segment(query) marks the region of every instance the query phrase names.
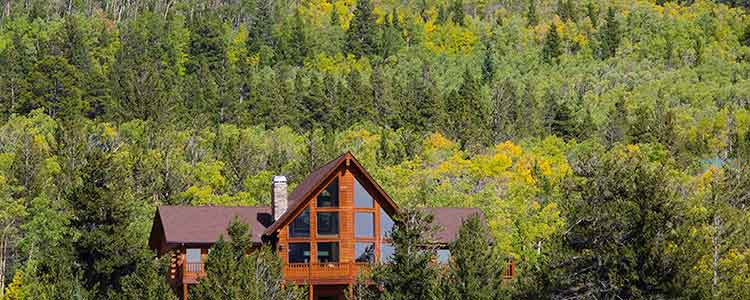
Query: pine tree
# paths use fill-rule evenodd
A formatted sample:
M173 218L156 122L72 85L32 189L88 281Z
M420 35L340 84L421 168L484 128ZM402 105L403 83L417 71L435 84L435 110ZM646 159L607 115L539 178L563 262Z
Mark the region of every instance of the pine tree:
M439 294L439 285L437 281L439 272L432 262L435 251L429 247L433 244L432 237L436 230L433 224L433 216L425 214L415 209L404 209L396 219L396 225L391 235L392 242L395 249L394 254L390 259L390 263L380 265L373 270L373 278L375 282L380 282L383 288L385 299L400 300L419 300L436 299Z
M29 112L34 109L39 108L43 108L46 113L53 117L67 121L71 121L82 117L83 113L87 110L88 106L82 98L81 79L81 73L73 66L68 63L64 58L57 56L45 56L36 64L30 76L31 90L30 98L25 101L24 111Z
M436 23L441 25L445 23L447 21L448 17L448 13L445 7L442 3L438 5L438 11Z
M550 133L563 138L571 138L575 136L575 127L573 123L572 112L565 103L558 103L558 97L551 93L549 93L545 96L546 100L545 107L546 109L544 119L545 127Z
M137 245L140 238L130 227L135 220L136 210L140 205L135 200L129 186L132 182L125 168L114 157L117 153L110 152L104 147L89 146L92 148L85 149L85 159L77 171L80 175L80 179L66 191L65 196L73 213L70 226L75 229L79 237L73 242L73 252L85 278L85 286L93 295L103 296L120 288L122 277L128 274L134 265L140 249L131 245Z
M243 299L292 300L301 300L305 298L304 292L299 287L283 284L282 261L268 247L264 247L250 251L253 246L250 237L249 226L240 222L239 218L235 218L228 226L227 230L229 241L225 240L222 235L214 245L205 264L206 275L194 289L190 290L190 298L206 300Z
M458 90L451 93L447 102L446 109L449 115L448 120L448 129L451 137L461 142L462 147L466 147L469 143L474 144L481 144L485 142L487 121L487 113L481 98L481 83L466 69L463 75L463 80L462 84Z
M536 0L529 0L529 5L528 5L526 17L527 17L527 22L528 26L535 26L538 24L538 20L536 4Z
M299 9L295 9L295 13L292 17L289 36L285 42L284 55L288 63L298 66L302 66L304 61L308 54L307 38L305 32L305 26L303 17L300 13Z
M464 24L465 17L463 0L453 0L453 1L450 7L451 21L452 19L453 23L461 26L465 25Z
M226 54L226 43L224 40L226 34L220 19L214 13L206 12L195 18L191 25L190 38L188 53L190 59L188 60L187 71L191 73L197 73L199 68L203 65L207 66L211 72L222 72L224 68L224 62Z
M247 41L248 50L253 53L260 53L262 64L270 65L273 61L276 49L276 42L273 35L273 27L277 21L277 16L276 12L277 4L275 0L256 0L255 6L255 10L252 21L248 30L249 34Z
M651 156L664 151L644 145L621 145L605 153L600 147L581 149L572 164L581 180L569 188L567 199L563 205L567 208L567 224L575 224L556 240L563 243L548 255L550 270L544 270L537 280L548 294L538 298L547 298L556 295L565 295L570 298L605 299L664 299L672 297L674 291L671 287L675 282L680 260L670 248L679 243L676 227L683 222L686 209L683 202L678 201L668 174L674 171L669 158L665 160L654 160Z
M550 26L547 33L545 37L544 45L542 51L542 58L544 62L550 64L554 63L555 64L559 63L559 58L562 54L560 37L559 37L557 24L553 22Z
M493 79L495 72L495 65L494 50L491 42L487 41L485 45L484 57L482 65L482 79L484 83L489 83Z
M376 47L376 18L373 12L373 8L371 2L368 0L357 1L349 29L346 33L346 52L353 54L357 57L367 56L375 53Z
M587 15L591 23L593 28L595 29L598 27L599 15L600 11L598 6L593 2L595 1L588 1L586 5L586 9Z
M616 17L614 8L609 6L603 27L600 32L599 37L599 56L603 59L609 58L615 56L621 40L621 31L619 22Z
M164 274L168 274L169 270L169 263L170 256L164 256L159 259L154 258L152 254L145 251L140 257L140 261L136 264L135 271L122 279L123 283L122 292L120 292L121 299L126 300L174 300L176 297L168 283L164 278Z
M473 215L464 221L455 240L449 246L451 258L447 272L447 280L443 282L443 288L447 299L488 300L501 299L503 295L502 274L506 267L505 262L497 253L490 243L491 234L478 215Z

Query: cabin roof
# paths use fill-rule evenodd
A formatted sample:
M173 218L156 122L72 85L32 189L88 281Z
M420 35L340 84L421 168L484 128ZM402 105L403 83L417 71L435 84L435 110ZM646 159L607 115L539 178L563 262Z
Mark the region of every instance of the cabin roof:
M190 243L195 244L208 244L216 242L221 235L228 237L226 229L235 216L239 217L242 223L249 224L253 243L261 243L261 237L266 228L272 221L271 211L270 207L232 206L160 206L157 211L157 216L161 222L164 231L165 243L170 244Z
M423 212L431 214L434 216L433 224L438 226L438 229L434 237L436 242L444 244L447 244L455 240L462 225L465 220L474 215L478 215L484 223L484 215L480 209L476 208L420 208Z
M249 224L253 243L261 243L264 235L270 236L285 225L304 206L317 190L321 189L327 178L331 176L345 164L357 170L364 180L369 181L385 203L380 203L391 216L398 212L398 207L395 203L375 181L349 151L310 173L295 189L288 197L289 209L274 223L270 206L162 206L157 209L155 225L152 229L152 236L159 233L153 231L163 230L164 242L169 245L180 244L213 244L222 235L226 237L226 228L236 215L244 223ZM455 239L464 220L472 215L477 214L484 220L483 212L476 208L423 208L422 210L434 215L434 223L440 227L434 238L439 243L447 244ZM161 226L155 226L158 220Z

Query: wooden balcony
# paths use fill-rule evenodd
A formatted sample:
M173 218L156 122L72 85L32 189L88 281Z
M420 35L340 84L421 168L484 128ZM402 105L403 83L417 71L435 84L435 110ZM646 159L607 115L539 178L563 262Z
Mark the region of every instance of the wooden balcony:
M367 270L369 265L366 263L344 262L329 262L327 263L290 263L284 265L283 270L285 280L301 283L349 283L353 281L361 270Z
M341 284L350 283L354 281L361 270L367 271L370 265L366 263L344 262L330 262L328 263L290 263L283 266L284 279L290 281L300 283L313 283L317 284L322 283ZM203 263L183 263L181 269L182 283L197 283L199 279L206 276ZM509 261L502 275L504 280L511 280L516 274L516 267L514 261Z
M182 263L182 283L197 283L199 279L206 276L204 265L203 263Z

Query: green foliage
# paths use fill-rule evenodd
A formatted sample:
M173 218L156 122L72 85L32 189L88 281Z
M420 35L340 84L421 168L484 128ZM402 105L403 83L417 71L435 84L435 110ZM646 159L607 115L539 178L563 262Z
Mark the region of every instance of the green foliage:
M527 8L526 17L528 26L533 26L537 25L539 21L537 13L536 0L529 0L529 2Z
M303 289L293 286L283 284L281 269L282 265L278 257L271 249L265 246L258 248L253 248L248 225L240 222L238 217L228 225L227 230L229 241L225 241L223 235L212 248L205 265L207 275L195 288L190 290L192 299L216 300L223 299L239 299L300 300L306 297Z
M447 299L461 299L480 300L501 299L504 295L504 288L502 284L503 272L507 266L504 264L504 260L498 256L490 242L491 235L486 225L481 220L479 216L474 215L464 221L460 229L456 240L450 244L451 258L447 278L442 284Z
M746 212L743 206L743 162L750 158L750 30L743 4L736 1L628 1L613 3L562 1L323 1L254 0L242 1L48 1L5 1L0 20L0 224L4 230L0 285L13 283L13 297L28 299L99 299L136 291L133 272L153 276L143 255L155 205L269 205L269 179L276 174L288 175L292 188L316 167L346 150L352 150L393 198L402 205L476 207L483 209L499 257L514 257L520 273L508 287L526 298L544 299L596 277L589 271L569 279L563 277L584 263L567 260L574 256L610 258L600 265L617 296L637 298L637 293L684 299L746 298L748 261ZM656 252L650 226L644 229L645 247L613 245L610 239L644 218L640 213L625 215L634 206L663 200L649 182L653 176L614 162L629 144L638 145L649 159L633 159L638 166L669 165L665 190L681 195L674 200L679 223L665 225L664 245L678 245ZM586 203L615 192L620 196L638 192L648 195L607 202L600 216L592 204L578 205L588 210L570 210L570 203ZM613 169L610 174L580 163L583 148L597 149L590 165ZM571 247L570 235L584 242L595 236L601 244L584 244L586 251ZM625 170L636 175L642 190L628 191ZM581 217L598 216L599 223L575 225ZM644 271L634 272L633 259L643 259ZM580 188L600 189L595 180L608 187L596 195ZM663 276L656 276L646 268L664 268Z
M599 35L599 49L598 49L600 58L605 59L615 56L620 44L622 36L619 20L617 18L614 8L610 6L607 11L603 26L600 30Z
M402 211L396 219L396 224L390 237L395 251L390 263L381 265L372 272L374 281L380 283L384 290L382 297L386 299L401 300L438 299L439 295L438 269L431 263L434 253L433 249L429 248L425 249L423 245L429 245L436 230L433 224L433 216L423 213L418 210L411 209Z
M123 278L123 284L121 295L121 299L132 300L140 299L147 300L172 300L176 298L170 286L164 279L164 274L167 274L169 269L169 256L165 256L159 259L153 258L151 253L144 253L141 259L136 265L135 271Z
M550 260L549 269L541 270L537 278L541 287L530 293L538 295L565 295L569 297L618 298L669 298L679 291L670 289L676 277L678 238L676 230L683 219L683 206L677 199L669 179L673 171L669 157L665 155L664 150L648 145L618 146L605 154L595 149L581 149L574 167L579 176L573 180L568 197L563 204L570 228L560 237L561 247L547 253Z
M353 54L357 57L366 56L374 53L376 46L376 26L375 21L376 17L373 13L373 8L371 2L368 0L360 0L362 1L357 1L352 20L350 24L349 29L346 33L346 45L345 49L347 53Z
M550 26L545 37L544 44L542 51L542 57L543 61L547 63L553 64L559 63L559 59L562 54L561 43L558 31L559 30L557 24L553 23Z
M463 0L453 0L453 1L450 6L450 10L451 20L456 24L462 26L464 25L465 16L464 9L464 5Z

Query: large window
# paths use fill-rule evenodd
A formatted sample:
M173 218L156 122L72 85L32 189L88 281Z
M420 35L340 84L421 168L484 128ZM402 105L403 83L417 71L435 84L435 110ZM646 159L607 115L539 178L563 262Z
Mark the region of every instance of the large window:
M355 212L355 237L359 238L361 237L370 238L374 238L374 214L370 212Z
M299 216L297 216L294 220L289 226L289 233L290 237L310 237L310 211L308 206Z
M317 212L317 234L323 236L335 236L339 234L339 217L338 212Z
M394 224L394 222L388 214L381 208L380 211L380 234L381 238L385 238L389 236L393 228Z
M187 263L201 263L201 249L197 248L189 248L187 249L186 250L186 259Z
M442 264L446 264L449 263L451 255L449 249L438 249L436 255L437 261Z
M359 182L356 178L354 181L354 192L355 208L374 208L374 202L372 197L366 190Z
M355 245L355 262L370 263L374 262L375 252L375 244L370 242L356 242Z
M288 256L289 263L308 263L310 260L310 243L289 243L289 247Z
M383 263L388 263L392 262L393 256L395 253L395 249L393 245L386 243L382 243L381 246L380 261Z
M317 197L317 208L335 207L339 207L339 189L338 178L335 178Z
M333 262L339 262L339 242L318 242L317 245L317 256L318 262L322 263Z

